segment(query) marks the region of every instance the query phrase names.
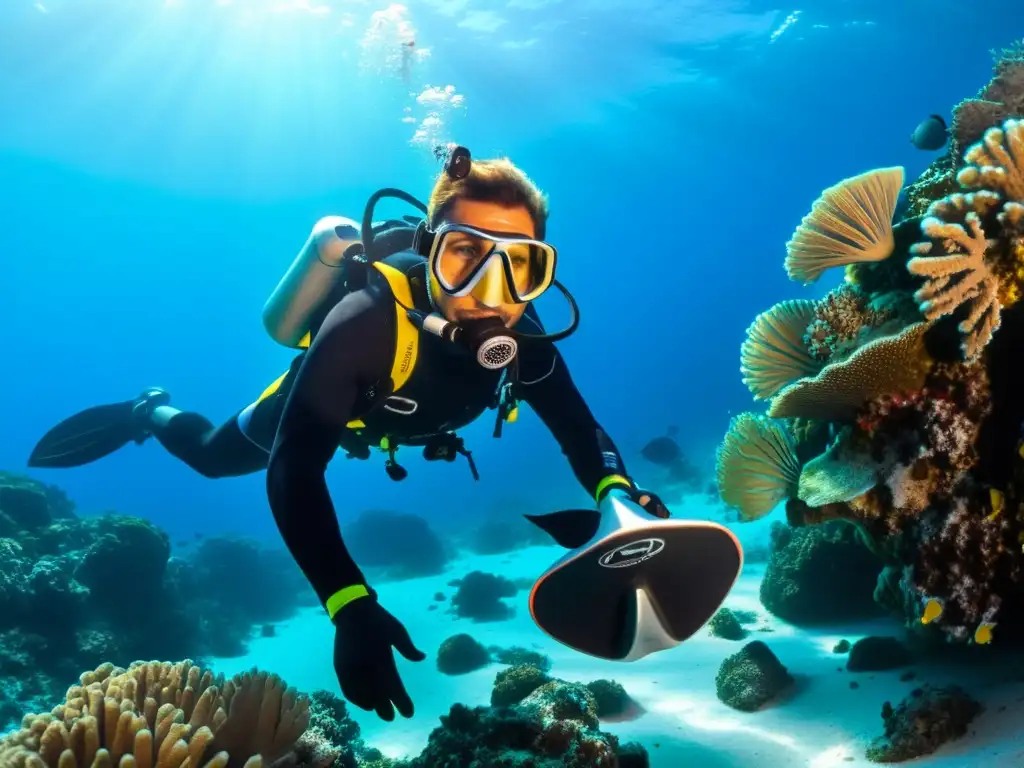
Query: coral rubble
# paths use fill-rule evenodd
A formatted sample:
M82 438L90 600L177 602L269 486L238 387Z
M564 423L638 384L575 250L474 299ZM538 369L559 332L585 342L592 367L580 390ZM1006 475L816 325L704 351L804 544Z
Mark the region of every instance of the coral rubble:
M955 110L953 152L905 188L910 215L895 222L902 169L872 169L826 189L789 241L785 269L795 282L813 283L828 269L845 267L845 281L820 300L800 298L780 302L756 318L741 348L741 372L755 400L767 401L766 413L743 413L733 419L717 456L721 498L748 520L764 516L786 499L787 521L800 527L838 518L852 522L891 577L880 581L875 596L910 623L954 642L1024 639L1024 453L1021 446L1024 399L1019 362L1024 326L1020 301L1024 287L1024 118L1024 59L1016 49L1004 53L987 88Z

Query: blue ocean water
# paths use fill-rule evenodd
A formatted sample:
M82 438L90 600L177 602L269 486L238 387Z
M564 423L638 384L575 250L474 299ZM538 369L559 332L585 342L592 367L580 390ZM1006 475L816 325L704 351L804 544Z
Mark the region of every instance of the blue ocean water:
M749 407L750 395L738 376L740 342L754 314L795 292L782 267L785 243L822 188L867 169L900 164L912 180L936 157L911 146L909 134L928 113L944 114L990 79L993 49L1008 45L1024 31L1024 9L1006 0L819 1L800 9L758 0L502 0L412 0L402 5L366 0L6 0L0 7L0 339L4 363L0 394L5 410L0 469L23 471L30 446L58 419L89 405L129 398L148 385L166 387L177 405L222 421L249 402L288 365L292 354L269 339L260 322L261 307L320 216L358 217L373 190L395 185L425 199L438 168L430 149L435 143L457 141L481 157L508 155L551 196L549 238L560 249L559 277L578 299L583 318L579 332L560 345L578 385L640 482L658 482L640 449L675 424L684 453L712 478L714 451L732 415ZM421 514L440 532L463 528L493 511L536 511L588 504L557 447L537 418L525 415L496 442L489 414L464 433L482 474L476 484L462 462L437 465L410 458L408 480L392 483L379 462L334 461L327 476L342 521L376 508ZM242 533L275 546L279 541L261 475L210 482L148 442L85 468L31 473L64 489L85 515L110 509L147 518L176 538ZM412 36L417 51L403 63L400 43ZM831 276L805 294L819 297L839 278Z

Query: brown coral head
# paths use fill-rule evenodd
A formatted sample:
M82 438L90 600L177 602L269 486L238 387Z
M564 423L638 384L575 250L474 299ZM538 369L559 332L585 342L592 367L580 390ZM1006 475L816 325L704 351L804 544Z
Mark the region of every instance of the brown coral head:
M858 411L866 402L886 393L921 389L933 362L925 346L925 336L930 323L914 323L896 334L876 338L858 349L846 359L829 364L816 377L803 379L783 389L773 401L768 413L773 418L808 418L831 422L848 422L854 419Z
M816 281L826 269L861 262L877 262L890 257L894 247L892 222L905 173L900 166L874 170L846 179L824 191L804 218L787 244L786 271L791 279L806 284Z
M815 374L822 365L811 357L802 339L815 315L815 302L811 300L792 300L780 302L757 316L747 331L747 337L741 347L741 369L743 380L756 399L767 399L791 382L802 377Z

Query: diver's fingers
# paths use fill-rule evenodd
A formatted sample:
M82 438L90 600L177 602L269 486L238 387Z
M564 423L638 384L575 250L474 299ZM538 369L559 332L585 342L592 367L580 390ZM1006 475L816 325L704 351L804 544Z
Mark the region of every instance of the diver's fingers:
M402 716L406 718L412 717L414 710L413 704L394 662L392 661L386 674L388 675L388 683L387 688L395 707Z
M392 641L394 646L402 656L411 661L422 661L426 658L426 654L415 647L407 630L404 626L400 626L395 635Z
M404 718L411 718L414 713L414 705L403 683L399 679L397 688L392 697L396 709Z
M374 706L376 713L381 719L387 722L393 721L395 717L394 709L391 702L390 687L385 680L379 680L378 685L376 686ZM381 669L382 674L377 677L384 677L388 673Z

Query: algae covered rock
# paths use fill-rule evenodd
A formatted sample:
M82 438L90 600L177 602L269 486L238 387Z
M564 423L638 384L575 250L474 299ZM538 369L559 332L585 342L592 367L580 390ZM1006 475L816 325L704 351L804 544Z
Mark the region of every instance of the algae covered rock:
M487 649L468 634L462 633L450 637L443 641L439 648L437 656L437 669L445 675L456 675L465 674L483 668L490 663L490 655Z
M933 753L943 744L962 737L975 717L982 712L983 707L962 689L956 686L941 688L925 686L912 692L894 709L888 701L882 706L882 717L884 724L884 735L873 742L866 750L866 757L873 762L885 763L902 762Z
M491 706L511 706L520 702L540 687L552 681L544 670L529 664L513 665L497 674L491 694Z
M885 671L900 668L911 664L913 660L910 652L904 644L894 637L869 636L859 640L851 647L847 661L847 670L856 672L867 671Z
M873 600L876 583L882 564L863 543L855 527L843 521L829 521L822 524L792 529L780 523L773 524L771 555L760 588L760 601L774 615L788 622L799 625L811 625L870 618L881 615L882 610Z
M716 677L716 694L723 703L737 710L747 712L755 711L776 697L794 682L790 673L763 641L752 641L735 654L726 658L722 663Z
M523 665L532 665L545 672L551 671L551 659L541 652L517 646L505 648L492 645L489 650L495 662L512 666Z
M598 729L595 698L587 688L578 684L552 681L535 690L519 704L511 707L469 707L457 703L441 720L441 725L431 733L427 746L418 757L395 764L405 768L648 768L650 764L646 750L636 743L620 744L616 736Z
M722 608L715 614L709 622L709 631L713 636L728 640L738 641L744 639L748 633L742 626L734 612L727 608Z
M637 704L629 695L621 684L613 680L599 679L587 683L586 687L594 697L597 714L600 719L613 718L621 716L636 708Z

